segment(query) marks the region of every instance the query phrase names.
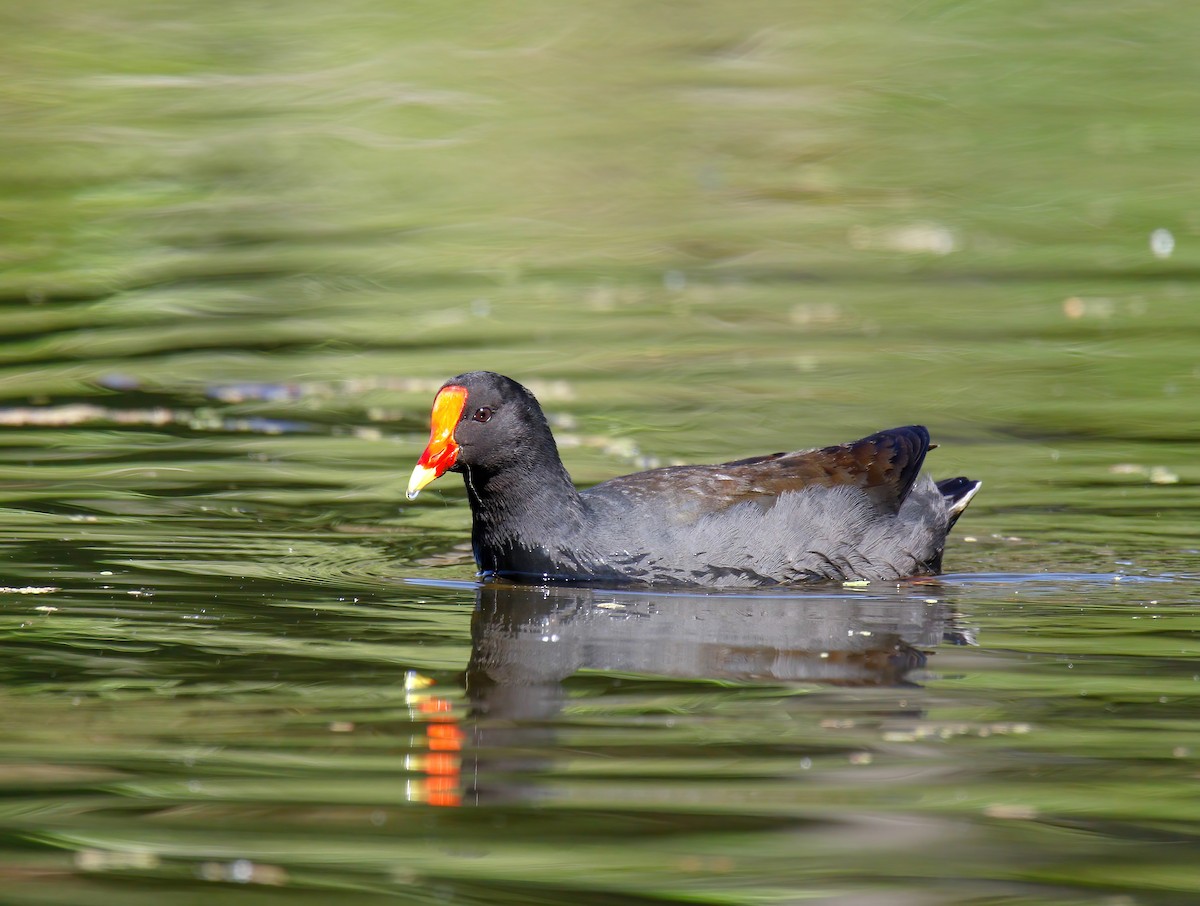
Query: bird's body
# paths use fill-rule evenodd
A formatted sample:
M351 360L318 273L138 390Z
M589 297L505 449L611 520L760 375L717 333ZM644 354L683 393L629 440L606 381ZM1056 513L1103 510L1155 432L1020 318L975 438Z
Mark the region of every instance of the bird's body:
M685 587L754 587L797 584L817 580L886 580L939 573L946 534L980 485L964 477L936 483L917 474L930 445L928 432L920 426L891 429L846 445L757 457L716 465L676 466L614 478L579 493L562 464L545 417L531 393L514 381L489 372L472 372L448 381L435 401L431 441L413 475L409 496L449 468L463 473L473 516L472 543L482 573L525 581L569 581Z

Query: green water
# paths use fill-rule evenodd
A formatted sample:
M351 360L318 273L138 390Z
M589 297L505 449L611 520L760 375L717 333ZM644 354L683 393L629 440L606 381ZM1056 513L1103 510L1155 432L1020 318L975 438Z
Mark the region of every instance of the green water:
M640 904L1176 904L1200 898L1200 465L1198 84L1200 10L1178 3L548 4L66 3L0 12L0 542L0 902L27 904L293 903ZM941 583L728 598L482 588L472 578L465 493L450 475L409 504L402 491L425 439L431 394L446 377L477 367L510 373L539 393L578 483L674 461L710 461L849 440L886 426L924 422L941 446L928 459L934 476L971 475L985 486L955 530Z

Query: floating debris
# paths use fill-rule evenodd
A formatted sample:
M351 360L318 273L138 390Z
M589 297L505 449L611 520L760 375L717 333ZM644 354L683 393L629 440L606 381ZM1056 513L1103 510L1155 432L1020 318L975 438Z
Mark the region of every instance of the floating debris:
M111 871L147 871L157 869L161 863L157 854L151 852L139 851L118 852L84 848L75 854L74 861L77 868L81 871L88 872Z
M985 807L983 813L988 817L1009 820L1035 820L1039 814L1038 810L1035 806L1014 804L1001 804L997 803Z
M231 862L205 862L198 866L196 874L199 878L206 881L225 883L256 884L271 886L284 886L289 879L286 869L281 866L257 863L247 859L238 859Z
M87 404L65 404L54 406L25 406L0 408L0 426L13 427L67 427L88 424L161 427L174 424L183 426L196 431L223 431L233 433L277 434L312 432L313 425L299 421L258 417L236 418L220 418L209 410L173 410L162 407L124 409Z
M1166 485L1179 483L1180 479L1177 473L1164 466L1150 466L1134 463L1118 463L1109 467L1109 473L1116 475L1130 475L1144 477L1152 484Z

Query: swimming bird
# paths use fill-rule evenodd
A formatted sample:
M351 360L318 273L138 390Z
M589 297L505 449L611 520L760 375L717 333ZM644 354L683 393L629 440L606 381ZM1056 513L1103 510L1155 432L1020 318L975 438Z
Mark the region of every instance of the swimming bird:
M623 585L731 588L794 585L816 581L886 581L940 573L946 536L982 483L961 476L939 482L918 474L931 445L928 431L922 426L895 427L846 444L759 456L713 465L670 466L614 478L578 491L562 462L551 430L536 397L518 382L493 372L475 371L449 379L437 392L432 409L430 439L411 475L408 499L449 470L463 475L472 514L472 548L481 575L532 583L577 582Z

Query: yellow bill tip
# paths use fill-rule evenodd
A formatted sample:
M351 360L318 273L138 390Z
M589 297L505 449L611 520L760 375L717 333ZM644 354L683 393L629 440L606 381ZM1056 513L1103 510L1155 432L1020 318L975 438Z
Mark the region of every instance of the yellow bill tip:
M409 500L415 499L423 488L437 478L439 473L435 469L426 467L418 464L414 469L410 478L407 490L406 495Z

